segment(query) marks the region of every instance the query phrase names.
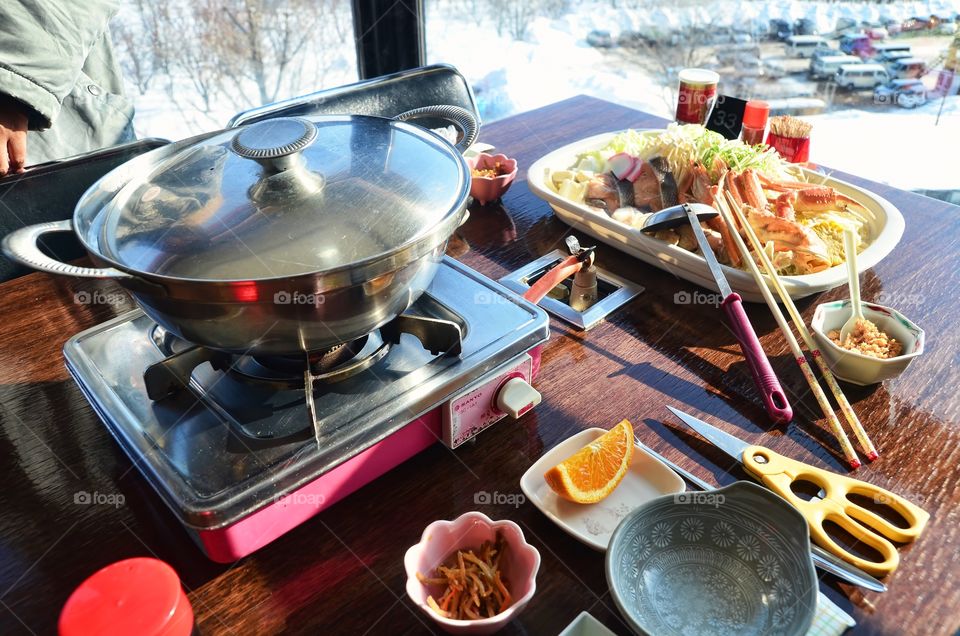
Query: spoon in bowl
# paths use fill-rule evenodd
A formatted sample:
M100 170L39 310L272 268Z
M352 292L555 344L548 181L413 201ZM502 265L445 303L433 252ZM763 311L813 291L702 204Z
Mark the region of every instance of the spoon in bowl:
M846 228L844 232L844 248L849 280L849 288L852 312L840 331L840 342L845 343L859 321L864 320L860 298L859 277L857 263L856 236L853 230Z

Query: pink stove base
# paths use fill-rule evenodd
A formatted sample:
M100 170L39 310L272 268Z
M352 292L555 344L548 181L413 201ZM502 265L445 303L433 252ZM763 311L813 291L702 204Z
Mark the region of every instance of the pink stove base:
M275 502L228 526L210 530L192 530L208 558L219 563L231 563L248 555L276 539L330 506L442 439L442 408L437 407L378 443L297 490L277 498ZM527 352L533 358L532 377L536 377L539 371L542 344Z

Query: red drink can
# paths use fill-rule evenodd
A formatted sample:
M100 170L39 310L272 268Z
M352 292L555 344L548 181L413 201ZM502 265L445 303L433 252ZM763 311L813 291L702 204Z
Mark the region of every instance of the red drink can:
M694 68L686 68L679 73L679 81L678 100L676 112L676 121L683 124L705 124L716 101L719 76L716 72L704 69Z

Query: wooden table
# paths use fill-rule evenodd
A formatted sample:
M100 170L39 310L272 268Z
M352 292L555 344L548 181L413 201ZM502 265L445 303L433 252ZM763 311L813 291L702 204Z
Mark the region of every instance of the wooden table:
M705 442L680 431L662 406L670 403L701 414L731 432L812 464L843 472L842 459L766 307L751 304L748 311L786 389L794 398L796 420L784 429L768 425L739 351L713 306L675 305L674 293L696 287L605 246L599 246L599 265L646 286L645 293L585 334L554 320L538 382L544 403L517 422L502 422L454 454L438 444L250 557L227 567L205 559L113 440L62 365L61 348L67 338L134 306L110 284L34 274L0 285L0 478L0 634L53 632L59 610L73 588L96 569L122 558L154 554L180 572L204 634L332 633L428 633L434 626L405 598L402 556L428 523L475 509L517 522L543 556L536 597L504 634L555 634L585 609L619 633L627 633L607 590L602 556L567 536L529 503L518 506L474 504L477 491L519 494L519 477L543 452L584 427L608 427L629 416L643 441L712 483L728 484L743 475ZM856 618L861 633L948 634L960 627L960 469L960 359L954 311L960 280L960 215L957 207L849 176L890 200L906 216L907 230L897 250L863 277L865 299L887 298L927 330L927 350L899 379L869 388L846 387L846 391L883 457L856 476L906 495L933 515L921 541L902 550L902 563L885 594L866 593L828 579L820 588ZM496 280L558 246L570 231L543 202L529 193L523 173L500 205L476 208L454 244L464 262ZM603 101L579 97L486 126L481 137L526 166L556 147L593 134L629 127L657 127L662 120ZM77 491L124 495L123 506L74 504ZM843 288L800 303L808 321L817 302L845 297ZM75 293L100 291L108 303L73 303Z

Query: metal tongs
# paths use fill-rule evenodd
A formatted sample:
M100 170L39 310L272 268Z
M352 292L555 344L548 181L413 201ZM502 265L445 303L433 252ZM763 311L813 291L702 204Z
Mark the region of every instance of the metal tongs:
M767 412L775 423L785 423L792 420L792 409L761 345L743 306L741 297L733 292L703 232L700 222L718 216L720 212L705 204L693 203L679 205L664 209L648 217L641 230L647 233L690 224L699 246L701 255L704 259L722 297L720 306L727 318L732 332L738 342L749 367L754 383L761 395Z
M583 312L595 303L598 298L596 268L594 262L595 246L585 248L581 247L576 237L568 235L566 243L571 255L552 268L538 279L524 294L524 298L530 302L537 303L545 297L551 290L571 276L575 279L570 292L569 305L576 311Z

